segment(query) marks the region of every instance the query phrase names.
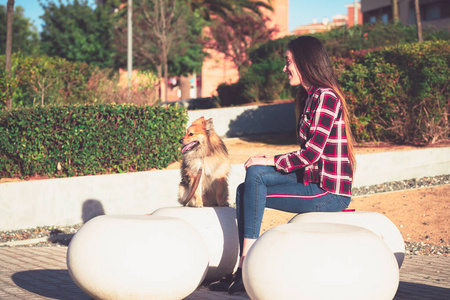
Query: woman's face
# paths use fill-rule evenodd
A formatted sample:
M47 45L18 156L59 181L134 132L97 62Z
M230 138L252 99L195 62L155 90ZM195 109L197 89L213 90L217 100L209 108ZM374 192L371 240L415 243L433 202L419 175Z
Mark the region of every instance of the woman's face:
M285 60L286 58L286 63L283 69L283 73L284 71L288 76L289 82L291 86L297 86L301 84L302 82L301 76L294 61L292 54L290 50L287 50L286 53Z

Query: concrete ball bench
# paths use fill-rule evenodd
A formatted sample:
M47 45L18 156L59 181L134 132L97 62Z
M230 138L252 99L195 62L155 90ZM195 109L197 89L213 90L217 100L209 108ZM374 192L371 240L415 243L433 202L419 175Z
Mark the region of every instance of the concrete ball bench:
M67 256L67 264L70 276L81 289L95 299L182 299L194 292L203 280L208 269L208 250L200 234L190 225L181 219L157 216L115 216L107 215L96 217L88 222L76 233L68 247Z
M397 260L398 266L400 268L403 262L405 255L405 246L403 238L400 232L393 222L383 215L377 212L361 211L351 211L349 212L315 212L300 214L291 219L288 223L301 223L320 222L345 224L359 226L367 229L378 235L388 246L391 249Z
M395 258L390 248L378 236L368 229L356 226L342 224L320 223L289 223L274 227L262 235L251 248L244 261L243 270L243 279L246 290L251 299L268 300L297 299L350 300L371 299L376 300L393 299L399 285L399 269Z
M206 244L209 255L209 266L205 281L215 281L230 273L232 273L237 265L239 250L239 242L236 215L236 209L229 207L205 207L201 208L187 207L173 207L171 208L162 208L155 211L150 215L155 216L165 216L179 218L186 222L196 229Z

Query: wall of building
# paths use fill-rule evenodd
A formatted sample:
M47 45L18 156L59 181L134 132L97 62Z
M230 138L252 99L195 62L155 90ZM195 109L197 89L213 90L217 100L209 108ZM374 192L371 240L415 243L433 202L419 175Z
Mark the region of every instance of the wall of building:
M347 27L353 27L355 24L355 5L353 4L349 4L345 6L347 7L347 15L348 16L347 21ZM357 13L356 11L357 17L356 24L361 25L363 24L363 15L361 11L361 4L359 1L356 5L356 7Z
M422 19L422 27L425 28L429 26L439 29L446 29L450 31L450 1L446 0L420 0L419 2ZM375 19L387 22L392 21L393 17L391 0L361 0L362 9L364 23L372 23ZM399 20L405 25L416 25L415 17L414 2L411 0L405 0L403 1L398 1L398 8ZM433 19L433 14L439 15L439 18Z

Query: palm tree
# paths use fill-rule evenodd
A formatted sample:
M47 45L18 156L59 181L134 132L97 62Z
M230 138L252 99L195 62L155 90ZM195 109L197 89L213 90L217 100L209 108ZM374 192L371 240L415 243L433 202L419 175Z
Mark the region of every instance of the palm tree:
M212 16L219 17L226 20L228 14L236 11L237 10L244 10L255 13L260 16L262 15L260 8L265 8L269 10L273 10L270 0L266 2L265 1L247 0L191 0L191 6L192 10L200 9L205 20L210 21Z

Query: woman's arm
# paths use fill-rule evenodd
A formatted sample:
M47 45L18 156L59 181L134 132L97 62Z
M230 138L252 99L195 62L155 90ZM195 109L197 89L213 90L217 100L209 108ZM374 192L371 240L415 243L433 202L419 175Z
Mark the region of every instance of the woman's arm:
M249 158L245 163L244 165L245 169L246 169L251 166L256 165L262 165L273 166L275 165L274 160L274 156L269 156L262 154L260 154Z

